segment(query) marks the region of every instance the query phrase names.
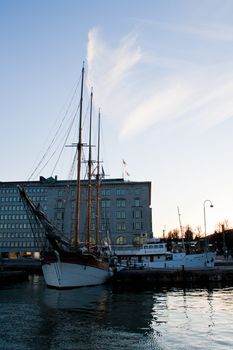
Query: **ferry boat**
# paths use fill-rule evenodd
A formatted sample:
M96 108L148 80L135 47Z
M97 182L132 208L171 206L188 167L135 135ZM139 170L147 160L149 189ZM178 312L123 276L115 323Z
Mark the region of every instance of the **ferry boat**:
M176 250L169 251L165 242L158 241L154 239L145 243L140 247L125 246L124 248L115 249L115 255L118 261L119 267L124 268L147 268L170 269L176 269L193 268L197 269L210 268L214 267L215 263L215 252L208 251L204 252L191 252Z

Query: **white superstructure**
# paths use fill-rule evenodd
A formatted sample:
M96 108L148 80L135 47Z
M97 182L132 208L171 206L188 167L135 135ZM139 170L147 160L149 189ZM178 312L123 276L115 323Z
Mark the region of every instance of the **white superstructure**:
M127 247L116 249L115 253L121 266L130 267L155 268L168 268L172 269L193 268L199 268L214 267L215 261L215 252L196 252L186 253L185 251L177 252L168 251L166 243L153 241L142 245L142 247Z

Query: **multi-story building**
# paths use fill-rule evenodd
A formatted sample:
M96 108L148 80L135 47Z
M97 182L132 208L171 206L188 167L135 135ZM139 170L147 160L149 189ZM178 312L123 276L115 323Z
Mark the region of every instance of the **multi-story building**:
M33 220L29 220L22 201L21 201L17 187L18 184L25 189L31 199L35 204L39 204L51 222L59 229L70 239L72 239L74 230L75 220L76 181L58 180L56 177L47 179L40 177L39 181L21 182L0 182L0 252L15 253L42 251L44 243L44 233ZM124 179L103 179L101 183L100 192L100 207L99 224L100 238L102 241L110 239L112 245L127 244L136 244L140 242L143 236L152 237L151 192L151 182L144 182L124 181ZM81 183L80 219L79 232L79 240L84 242L86 229L87 187L87 183L84 179ZM94 243L96 214L95 207L96 202L95 197L96 196L94 184L93 183L92 198L91 227L91 239Z

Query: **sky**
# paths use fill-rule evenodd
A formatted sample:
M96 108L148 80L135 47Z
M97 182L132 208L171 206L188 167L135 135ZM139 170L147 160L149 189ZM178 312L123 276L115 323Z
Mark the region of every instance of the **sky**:
M226 220L233 226L232 145L233 115L233 2L226 0L91 0L87 1L75 0L0 0L0 48L1 52L0 77L0 142L1 152L0 181L26 181L46 148L54 126L58 125L68 99L80 78L80 73L84 61L87 90L93 87L94 95L94 107L97 112L100 107L103 139L102 155L105 173L111 178L122 178L122 158L127 164L127 171L131 176L124 175L127 181L152 181L152 193L153 233L156 238L179 226L178 206L182 226L188 225L195 230L200 226L204 234L204 206L206 213L206 231L211 234L219 222ZM61 179L66 177L64 164L55 174ZM44 169L38 176L50 176L48 170ZM214 206L210 209L210 200Z

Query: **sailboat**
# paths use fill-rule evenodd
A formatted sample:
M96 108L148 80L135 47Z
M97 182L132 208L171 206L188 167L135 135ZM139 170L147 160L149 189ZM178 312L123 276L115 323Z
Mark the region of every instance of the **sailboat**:
M75 221L74 238L72 242L50 222L39 206L35 205L28 196L24 189L18 186L19 193L26 207L30 213L44 229L46 238L49 243L49 249L44 252L41 260L42 264L42 269L45 280L48 287L60 288L70 288L104 284L112 274L111 259L111 248L106 244L102 246L99 243L99 224L97 220L96 225L96 242L94 246L90 244L90 228L92 177L91 143L92 115L92 100L93 92L91 92L90 117L89 142L88 175L88 194L86 238L85 242L79 242L79 235L80 207L80 200L81 154L83 145L82 140L82 108L83 92L84 68L83 66L82 73L79 123L79 137L77 145L77 176ZM97 194L96 205L96 221L99 216L99 189L100 183L99 162L100 112L99 115L98 140L97 172L96 177Z

